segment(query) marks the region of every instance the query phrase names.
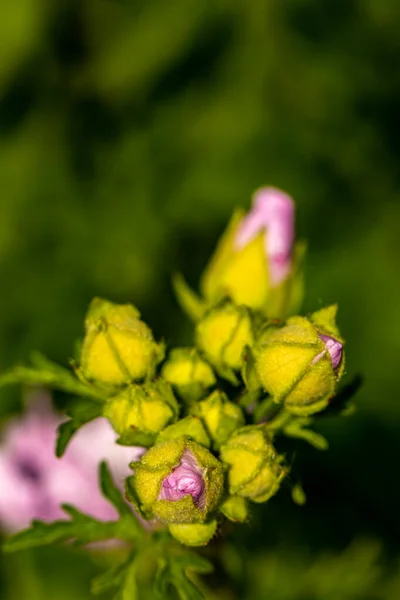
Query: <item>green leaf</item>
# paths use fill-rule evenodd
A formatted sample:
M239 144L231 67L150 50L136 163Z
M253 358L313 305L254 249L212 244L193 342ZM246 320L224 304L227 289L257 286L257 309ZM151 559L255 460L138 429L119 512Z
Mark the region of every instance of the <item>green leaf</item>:
M206 309L206 306L204 302L189 286L184 278L181 274L175 274L172 279L172 282L176 297L183 311L196 323L203 315Z
M132 517L136 521L130 508L125 501L123 496L120 491L115 485L112 479L112 476L105 461L100 464L100 479L101 489L104 496L114 506L121 517L126 516Z
M118 587L123 585L126 577L126 571L133 559L133 553L130 553L126 560L119 564L112 567L104 573L92 580L91 587L91 592L96 595L100 594L109 590L114 587Z
M104 401L107 397L104 392L89 384L86 384L77 379L72 372L50 361L46 358L36 353L32 355L32 367L16 366L9 371L0 376L0 387L17 384L38 385L57 389L67 393L74 394L79 396L90 397L98 401Z
M61 424L58 429L58 435L56 445L56 456L61 457L64 453L72 437L79 428L90 421L100 416L102 413L101 405L96 402L82 400L77 402L76 405L71 408L67 411L72 418L62 423Z
M193 580L188 577L187 570L197 573L204 574L210 573L213 569L213 565L206 559L192 552L188 551L183 554L179 555L174 554L168 557L163 556L159 558L157 571L155 581L155 593L160 600L164 600L168 595L171 588L175 588L177 596L182 600L204 600L204 595Z
M138 590L136 576L137 568L137 564L135 558L126 569L124 575L121 587L114 599L115 600L136 600L138 597Z

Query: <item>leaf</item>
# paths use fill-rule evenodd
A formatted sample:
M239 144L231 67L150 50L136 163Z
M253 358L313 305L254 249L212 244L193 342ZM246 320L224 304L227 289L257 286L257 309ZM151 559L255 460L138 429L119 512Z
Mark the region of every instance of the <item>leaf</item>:
M183 311L196 323L204 314L206 307L204 302L189 286L184 278L181 274L175 274L172 279L172 282L176 297Z
M137 566L136 560L132 560L130 564L125 571L121 589L119 591L113 600L136 600L138 597L138 592L136 576Z
M32 367L16 366L4 374L0 378L0 387L17 384L38 385L57 389L64 392L86 397L90 397L99 402L106 399L105 393L88 383L86 384L77 379L72 372L50 361L46 358L36 352L32 357Z
M61 457L64 453L72 437L79 428L85 424L101 415L102 413L101 405L97 402L85 401L77 402L75 406L66 411L71 415L71 419L64 422L58 427L58 433L56 445L56 456Z
M184 554L167 557L161 557L158 562L158 568L155 580L155 592L158 597L163 600L167 597L170 589L175 587L176 593L181 600L204 600L204 595L193 580L188 577L186 570L202 574L210 573L213 569L213 565L206 559L190 551L186 551Z
M126 516L132 517L136 521L130 508L125 501L123 496L120 491L115 485L112 479L112 476L105 461L100 464L100 479L101 489L104 496L116 509L121 517Z
M133 559L133 553L131 553L126 560L119 564L112 567L108 570L92 580L91 587L91 592L96 595L100 594L109 590L114 587L122 586L125 578L127 569Z

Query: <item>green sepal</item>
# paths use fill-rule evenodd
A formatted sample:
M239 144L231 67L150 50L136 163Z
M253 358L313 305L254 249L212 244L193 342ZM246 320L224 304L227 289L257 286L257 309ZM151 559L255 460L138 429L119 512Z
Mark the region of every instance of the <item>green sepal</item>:
M172 279L173 288L177 299L182 309L189 317L192 321L197 322L203 315L206 309L206 304L189 286L184 278L181 274L175 274Z

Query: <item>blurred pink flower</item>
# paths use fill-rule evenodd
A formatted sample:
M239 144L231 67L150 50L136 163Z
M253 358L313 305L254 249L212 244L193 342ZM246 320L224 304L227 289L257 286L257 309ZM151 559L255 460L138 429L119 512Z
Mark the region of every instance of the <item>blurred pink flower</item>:
M289 275L292 265L292 251L295 233L294 228L294 203L291 197L282 191L272 187L265 187L258 190L254 195L252 208L240 225L236 238L236 246L238 250L244 247L261 232L265 230L265 254L268 262L271 282L273 286L277 286Z
M138 460L145 450L139 447L124 447L115 443L117 435L105 418L98 418L85 425L75 434L62 458L56 458L54 453L58 426L63 420L52 409L50 401L42 396L30 405L25 414L8 422L1 435L0 450L0 527L6 531L11 532L27 527L33 519L48 521L68 518L59 506L63 503L68 503L100 520L111 520L118 517L114 508L101 494L98 478L98 468L101 461L106 460L111 471L114 481L122 490L125 477L132 473L128 466L131 461Z

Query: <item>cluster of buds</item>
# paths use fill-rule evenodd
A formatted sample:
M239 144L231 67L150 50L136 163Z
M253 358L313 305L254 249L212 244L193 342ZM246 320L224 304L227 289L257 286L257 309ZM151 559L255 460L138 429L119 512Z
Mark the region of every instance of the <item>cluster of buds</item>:
M119 436L119 444L144 446L140 460L131 464L133 474L126 481L126 496L145 519L157 519L183 544L194 546L207 544L215 534L222 518L241 523L248 519L249 502L265 503L277 492L289 469L284 459L274 448L273 429L265 419L257 421L256 405L270 399L277 405L272 418L281 412L293 419L311 415L324 409L335 395L336 387L344 369L343 341L335 323L336 305L320 310L308 317L294 316L302 296L302 245L294 242L294 204L291 198L279 190L264 188L255 193L252 209L247 215L236 212L201 280L202 299L184 286L178 289L180 300L196 320L193 347L172 349L164 360L164 345L155 341L149 327L141 320L138 310L130 305L117 305L97 299L92 302L86 321L86 330L78 376L107 392L103 413ZM251 406L242 400L253 398Z

